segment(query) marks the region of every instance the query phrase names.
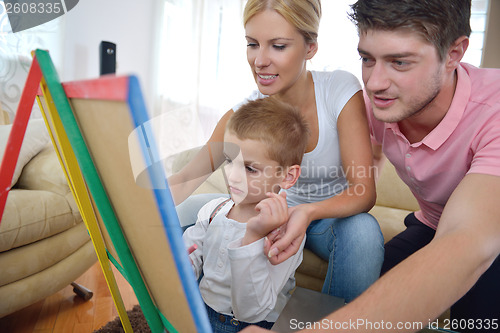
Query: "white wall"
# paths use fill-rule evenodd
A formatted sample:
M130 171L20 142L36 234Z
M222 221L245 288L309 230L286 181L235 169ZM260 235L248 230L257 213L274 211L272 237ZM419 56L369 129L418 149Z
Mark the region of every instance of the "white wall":
M79 2L77 6L64 16L64 33L62 47L64 54L60 72L61 81L69 81L95 78L99 76L99 45L101 41L109 41L117 44L117 75L133 74L139 77L148 108L152 108L154 93L153 67L156 50L154 46L155 30L155 16L158 12L157 3L161 1L149 0L136 1L130 0L87 0Z

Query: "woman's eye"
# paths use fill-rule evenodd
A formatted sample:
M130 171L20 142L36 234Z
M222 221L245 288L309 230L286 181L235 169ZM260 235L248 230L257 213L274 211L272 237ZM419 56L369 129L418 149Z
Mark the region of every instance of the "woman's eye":
M278 50L284 50L286 47L286 45L278 44L274 44L273 47Z
M252 48L258 47L257 46L257 44L255 43L247 43L247 47Z

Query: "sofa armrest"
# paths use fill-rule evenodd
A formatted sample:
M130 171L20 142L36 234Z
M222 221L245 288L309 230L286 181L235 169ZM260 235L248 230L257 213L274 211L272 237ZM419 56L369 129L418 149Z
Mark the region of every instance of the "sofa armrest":
M67 181L52 144L49 144L38 154L34 157L25 165L17 183L15 188L33 190L40 190L52 192L63 196L67 195L70 191Z

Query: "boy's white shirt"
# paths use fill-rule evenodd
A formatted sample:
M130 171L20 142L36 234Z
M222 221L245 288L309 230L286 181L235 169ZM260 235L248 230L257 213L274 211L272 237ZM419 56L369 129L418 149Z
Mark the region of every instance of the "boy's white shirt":
M227 218L227 214L234 204L231 199L227 202L209 224L209 217L217 206L223 201L228 199L223 197L211 201L200 209L196 224L185 231L183 237L186 247L196 244L198 248L190 256L197 279L203 270L203 277L199 285L201 294L206 304L216 311L228 315L232 315L239 320L253 323L265 320L271 322L275 322L290 296L289 292L295 287L295 271L302 261L302 252L305 242L305 237L299 250L295 255L278 265L272 265L264 253L264 238L245 246L241 246L241 242L246 230L246 223L241 223Z

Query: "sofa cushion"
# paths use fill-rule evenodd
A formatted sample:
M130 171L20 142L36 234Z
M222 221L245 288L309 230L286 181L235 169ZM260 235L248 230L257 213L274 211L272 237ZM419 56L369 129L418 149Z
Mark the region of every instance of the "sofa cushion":
M419 205L409 188L399 177L394 167L390 162L386 160L376 184L377 196L376 206L381 206L395 208L410 211L415 211L419 210Z
M22 171L24 166L37 154L46 146L50 139L43 119L33 119L28 122L28 124L13 176L11 186L15 185ZM0 156L4 156L8 139L12 128L12 124L8 125L0 125Z
M4 252L0 256L0 267L2 267L2 274L0 274L0 286L17 281L42 271L54 265L65 258L69 256L87 243L90 239L83 221L75 226L69 229L25 246L23 246Z
M48 144L42 151L26 164L22 172L15 187L20 189L39 190L53 192L64 196L70 192L68 184L62 168L57 157L56 152L51 144Z
M82 221L78 211L73 211L77 206L71 204L72 199L70 194L62 196L53 192L32 190L12 189L9 194L0 226L0 252L8 250L34 242L56 234L72 227Z

